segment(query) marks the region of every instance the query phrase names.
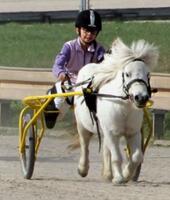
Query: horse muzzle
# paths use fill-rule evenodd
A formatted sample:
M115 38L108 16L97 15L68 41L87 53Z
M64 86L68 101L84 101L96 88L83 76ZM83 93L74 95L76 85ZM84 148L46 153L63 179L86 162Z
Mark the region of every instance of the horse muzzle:
M134 96L132 96L134 95L130 96L130 98L133 102L137 108L142 108L146 107L146 105L150 97L148 96L150 95L143 95L139 94Z

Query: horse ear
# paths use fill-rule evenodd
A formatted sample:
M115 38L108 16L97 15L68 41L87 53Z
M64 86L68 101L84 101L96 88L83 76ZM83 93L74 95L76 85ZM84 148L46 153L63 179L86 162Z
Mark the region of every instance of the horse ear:
M112 43L112 48L115 48L121 46L125 46L125 45L122 40L118 37L118 38L115 39Z
M116 54L114 53L122 55L122 53L125 54L123 53L127 54L125 53L129 52L129 47L126 45L125 44L122 40L123 39L120 39L119 37L115 39L112 43L112 47L111 48L112 54Z

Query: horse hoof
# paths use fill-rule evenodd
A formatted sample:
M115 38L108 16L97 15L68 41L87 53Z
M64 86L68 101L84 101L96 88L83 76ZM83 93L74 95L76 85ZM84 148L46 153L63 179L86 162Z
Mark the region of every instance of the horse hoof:
M102 175L104 180L104 181L109 182L111 182L113 178L112 174L108 175Z
M78 174L82 177L86 177L88 173L86 172L82 172L82 170L78 169Z
M115 178L115 176L112 180L112 183L116 185L118 185L122 184L126 182L123 177L119 177Z
M130 180L130 174L128 173L123 173L124 180L127 182Z

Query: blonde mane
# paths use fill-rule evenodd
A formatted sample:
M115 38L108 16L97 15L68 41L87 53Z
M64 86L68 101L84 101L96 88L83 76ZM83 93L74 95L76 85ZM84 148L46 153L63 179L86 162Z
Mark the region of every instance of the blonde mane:
M97 88L113 79L116 75L118 71L124 68L128 63L133 61L135 59L141 59L150 69L157 64L158 57L159 55L157 47L152 44L150 44L144 40L139 40L135 42L132 43L130 47L129 47L123 43L123 41L119 38L117 38L112 44L111 50L111 54L105 54L103 62L99 64L94 73L94 77L93 88Z

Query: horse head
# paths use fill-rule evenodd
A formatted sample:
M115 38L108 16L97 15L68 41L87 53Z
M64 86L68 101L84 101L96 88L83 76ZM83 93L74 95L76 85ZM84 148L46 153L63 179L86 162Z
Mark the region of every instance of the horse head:
M148 101L151 96L150 77L150 73L151 67L152 67L157 63L158 55L158 51L156 47L152 44L147 43L143 40L139 40L139 41L132 44L131 48L129 48L129 52L127 56L125 56L126 63L125 63L122 74L123 84L123 89L127 95L128 95L130 100L132 100L136 107L141 108L145 107Z
M151 96L150 77L150 72L152 67L157 64L158 56L158 49L152 44L150 44L144 40L138 40L137 42L133 42L130 47L123 43L123 41L119 38L112 43L110 54L106 54L103 63L98 67L98 71L96 71L95 75L94 86L99 87L113 80L116 76L118 72L122 71L122 85L123 91L135 105L136 107L140 108L145 107L147 102Z
M126 65L122 73L123 90L129 98L135 105L136 107L141 108L145 107L147 102L151 96L150 77L150 73L145 63L141 60L137 59L138 60L135 60Z

